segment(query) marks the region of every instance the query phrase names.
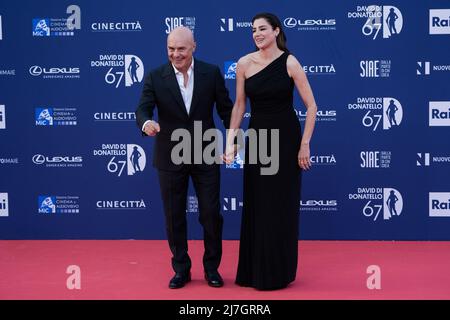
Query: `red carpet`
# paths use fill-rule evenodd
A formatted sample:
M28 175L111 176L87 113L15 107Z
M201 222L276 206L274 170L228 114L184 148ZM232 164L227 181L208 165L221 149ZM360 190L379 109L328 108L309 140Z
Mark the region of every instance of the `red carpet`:
M391 242L369 241L299 241L299 264L297 280L286 289L267 292L260 292L251 288L242 288L234 284L237 261L238 241L224 241L224 252L220 270L225 282L224 288L209 288L203 278L201 261L203 252L203 241L190 241L190 253L193 264L192 272L193 280L184 288L175 290L167 289L168 282L173 273L170 266L170 255L166 241L109 240L87 241L75 240L45 241L10 241L2 240L0 244L0 300L19 299L102 299L198 300L283 299L293 300L312 299L450 299L450 242ZM69 265L79 266L81 289L68 290L66 283L70 275L66 271ZM380 289L367 289L367 279L372 275L367 273L367 268L372 265L380 266Z

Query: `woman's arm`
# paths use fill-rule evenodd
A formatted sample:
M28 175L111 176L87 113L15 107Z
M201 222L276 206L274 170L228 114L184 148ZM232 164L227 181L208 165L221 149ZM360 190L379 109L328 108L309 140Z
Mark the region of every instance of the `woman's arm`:
M310 160L310 149L309 145L314 129L317 111L317 107L311 87L304 71L297 59L294 56L290 55L287 60L287 67L288 73L292 78L307 110L307 114L305 124L303 131L300 149L298 155L298 161L301 168L306 170L310 168L311 165Z
M245 71L249 61L247 56L240 58L237 63L236 70L236 97L234 105L232 111L229 130L227 130L226 147L225 153L224 160L228 164L234 161L235 154L237 150L236 146L234 142L241 124L246 107L246 100L244 84L245 82Z

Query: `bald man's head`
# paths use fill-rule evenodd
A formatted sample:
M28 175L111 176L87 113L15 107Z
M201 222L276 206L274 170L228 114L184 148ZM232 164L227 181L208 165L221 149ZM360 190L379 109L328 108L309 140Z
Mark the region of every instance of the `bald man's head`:
M195 50L196 45L192 31L188 27L181 26L172 30L172 32L168 35L167 42L168 55L169 59L174 66L179 71L183 73L187 72L192 62L193 57L193 53Z
M170 38L181 39L185 39L193 43L195 42L193 32L188 28L184 26L180 26L173 29L168 36L168 42Z

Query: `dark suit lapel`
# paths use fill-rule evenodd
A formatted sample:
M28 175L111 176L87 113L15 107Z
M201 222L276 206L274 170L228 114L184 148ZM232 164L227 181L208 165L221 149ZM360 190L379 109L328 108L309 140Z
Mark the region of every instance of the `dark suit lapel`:
M168 63L162 75L165 80L165 82L170 91L177 102L178 105L183 113L187 116L188 116L186 108L180 91L179 85L177 81L175 73L171 64L172 63Z
M194 81L193 96L190 109L189 115L192 115L195 108L197 106L200 99L200 94L201 90L200 90L204 82L204 78L205 72L202 67L201 63L198 60L194 59Z

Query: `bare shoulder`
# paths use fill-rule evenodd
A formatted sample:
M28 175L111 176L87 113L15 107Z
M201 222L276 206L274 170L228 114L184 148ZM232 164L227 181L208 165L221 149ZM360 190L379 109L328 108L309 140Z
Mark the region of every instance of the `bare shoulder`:
M293 55L291 54L290 53L287 59L287 64L288 68L292 68L301 67L301 65L297 58Z
M297 79L302 76L303 70L303 69L300 63L297 59L296 57L291 54L290 54L287 59L286 65L287 67L287 71L290 77Z
M238 60L238 65L241 67L245 68L249 66L252 62L254 58L253 57L253 53L250 53L242 57Z
M240 58L237 63L237 72L241 74L244 74L248 69L252 63L253 59L252 55L254 54L252 53L250 53Z

